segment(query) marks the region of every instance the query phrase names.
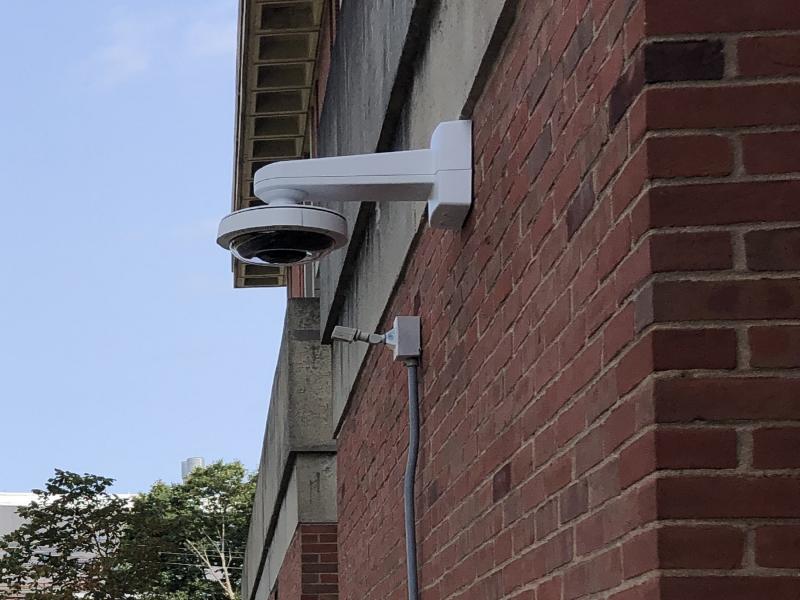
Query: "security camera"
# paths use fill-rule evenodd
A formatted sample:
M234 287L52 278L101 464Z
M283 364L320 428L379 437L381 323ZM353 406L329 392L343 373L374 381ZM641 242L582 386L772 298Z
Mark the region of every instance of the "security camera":
M347 240L347 222L341 214L324 207L296 204L297 193L290 193L284 202L279 201L265 205L236 211L223 219L219 228L218 243L231 251L234 256L246 264L271 265L285 265L298 264L314 260L345 244Z
M254 194L266 204L237 211L224 218L220 224L217 242L244 263L282 266L314 261L347 243L347 221L340 213L315 203L332 201L375 202L428 201L429 223L435 228L456 229L462 226L472 204L472 145L470 121L442 122L434 131L430 149L276 162L259 169L254 175Z

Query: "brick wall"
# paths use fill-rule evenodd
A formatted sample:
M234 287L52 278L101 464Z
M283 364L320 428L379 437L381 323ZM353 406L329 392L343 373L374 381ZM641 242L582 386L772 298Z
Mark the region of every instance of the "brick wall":
M338 600L337 545L337 524L300 524L297 528L289 549L283 561L276 586L270 595L270 600Z
M463 231L449 233L427 229L420 235L386 316L417 313L423 317L422 448L417 501L423 599L569 599L602 597L614 600L720 598L796 598L800 592L798 526L800 514L800 284L800 5L794 0L522 0L502 55L475 110L475 207ZM401 494L407 435L405 373L386 351L371 349L340 432L338 459L341 594L346 599L401 599L406 595Z

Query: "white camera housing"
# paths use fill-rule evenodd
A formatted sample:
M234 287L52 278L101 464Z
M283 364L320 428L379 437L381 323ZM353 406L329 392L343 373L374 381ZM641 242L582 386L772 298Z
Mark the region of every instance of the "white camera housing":
M254 178L254 193L265 205L236 211L223 219L220 225L217 242L246 264L289 265L313 261L346 244L348 231L345 217L326 207L304 204L330 201L379 202L428 201L429 224L434 228L455 229L461 228L472 205L472 142L471 121L462 120L442 123L434 130L430 149L275 162L258 170Z

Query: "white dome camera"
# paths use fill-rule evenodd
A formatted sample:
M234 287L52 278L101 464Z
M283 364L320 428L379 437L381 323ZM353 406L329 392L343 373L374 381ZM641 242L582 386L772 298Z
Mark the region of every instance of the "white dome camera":
M343 215L324 207L299 204L305 195L295 190L276 190L280 195L266 205L239 210L225 217L220 224L217 242L222 246L230 250L236 258L248 264L271 265L285 265L298 264L314 260L345 244L347 240L347 224Z
M217 242L245 264L284 266L314 261L347 243L347 220L335 210L305 202L354 201L394 202L399 201L427 201L431 226L456 230L463 225L472 203L472 145L470 120L441 123L432 136L431 149L276 162L255 171L254 192L266 205L239 210L226 216L220 224Z

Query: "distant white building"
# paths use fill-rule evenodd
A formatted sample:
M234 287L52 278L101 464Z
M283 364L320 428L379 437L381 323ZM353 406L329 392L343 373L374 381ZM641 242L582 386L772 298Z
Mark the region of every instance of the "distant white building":
M26 506L36 499L36 495L32 493L12 493L0 492L0 537L16 529L22 524L22 520L17 513L18 508Z
M36 495L32 493L12 493L0 492L0 537L17 529L23 522L16 511L21 507L26 506L36 499ZM0 595L7 600L12 600L11 596L5 594L0 587Z

